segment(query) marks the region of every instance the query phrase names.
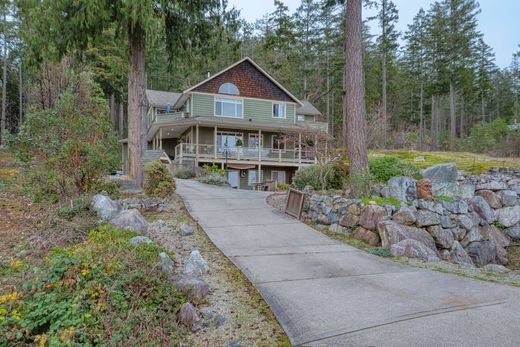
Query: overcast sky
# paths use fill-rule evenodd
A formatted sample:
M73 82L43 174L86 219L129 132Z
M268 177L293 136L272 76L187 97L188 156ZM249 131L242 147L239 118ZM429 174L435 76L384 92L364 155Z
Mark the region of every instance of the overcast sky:
M479 0L481 11L479 18L479 28L483 32L485 41L493 48L496 56L496 64L501 67L507 67L511 62L513 53L519 50L518 46L520 43L520 0ZM249 21L253 21L274 10L274 0L229 0L229 4L241 10L242 17ZM399 11L399 21L396 28L402 32L407 30L407 25L411 23L415 15L422 6L426 11L434 0L393 0ZM283 0L292 13L299 5L301 0ZM370 28L374 34L378 33L377 23L373 23ZM373 15L364 10L364 16Z

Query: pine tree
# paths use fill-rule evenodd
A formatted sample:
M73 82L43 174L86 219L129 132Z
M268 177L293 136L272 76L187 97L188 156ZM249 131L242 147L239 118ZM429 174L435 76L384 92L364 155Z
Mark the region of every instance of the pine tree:
M489 97L493 86L492 83L492 75L496 68L494 62L494 54L490 46L485 43L482 37L480 37L477 42L476 49L476 54L475 79L477 92L481 105L480 114L483 120L490 120L486 115L486 98Z

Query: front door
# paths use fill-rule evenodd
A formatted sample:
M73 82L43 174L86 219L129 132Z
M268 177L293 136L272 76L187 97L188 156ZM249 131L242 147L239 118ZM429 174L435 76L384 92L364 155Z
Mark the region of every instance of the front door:
M233 188L239 188L240 181L239 172L238 170L231 170L229 171L228 172L228 181L229 185Z

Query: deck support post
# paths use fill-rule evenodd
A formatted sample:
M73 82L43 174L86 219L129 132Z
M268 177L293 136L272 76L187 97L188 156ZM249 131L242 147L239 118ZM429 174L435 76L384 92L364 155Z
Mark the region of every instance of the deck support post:
M218 129L217 131L217 126L215 126L214 129L214 159L217 159L217 133Z
M299 140L298 144L299 148L298 159L298 163L301 164L302 150L302 136L300 131L299 136Z
M261 172L262 151L263 148L262 133L261 129L259 129L258 134L258 159L259 163L258 167L257 182L255 183L259 183L262 181Z
M159 137L159 147L162 151L162 128L160 128Z
M196 131L195 140L196 144L195 145L195 164L196 168L198 166L199 158L199 125L197 122L196 127Z

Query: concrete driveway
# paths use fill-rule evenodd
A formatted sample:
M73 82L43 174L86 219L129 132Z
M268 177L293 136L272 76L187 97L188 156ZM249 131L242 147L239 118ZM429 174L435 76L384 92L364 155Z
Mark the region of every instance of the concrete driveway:
M184 198L191 213L199 222L213 242L233 261L258 289L269 305L294 345L309 346L520 346L520 289L402 265L364 252L330 239L302 223L268 206L264 201L268 194L206 185L190 180L177 180L177 191Z

